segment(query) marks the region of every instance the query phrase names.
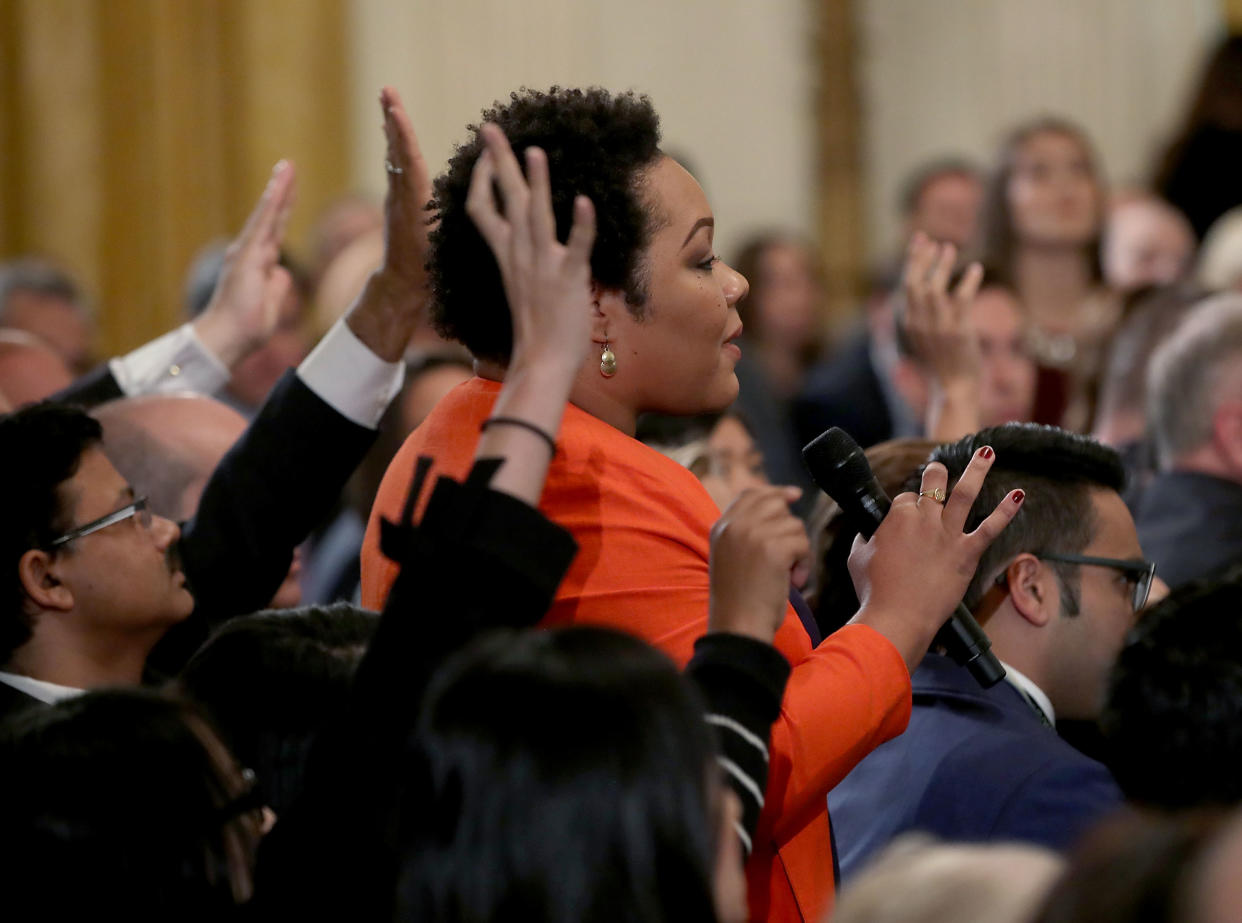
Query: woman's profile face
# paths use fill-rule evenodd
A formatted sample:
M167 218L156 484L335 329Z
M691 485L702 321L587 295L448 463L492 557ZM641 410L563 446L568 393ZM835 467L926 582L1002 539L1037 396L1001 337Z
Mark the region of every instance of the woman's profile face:
M1100 219L1101 194L1090 156L1078 138L1060 131L1035 132L1017 147L1006 191L1015 236L1021 244L1052 244L1087 245L1097 236Z
M623 374L637 410L683 415L722 410L736 399L739 384L733 371L741 351L734 342L743 330L736 303L749 291L746 279L716 258L713 246L714 218L703 192L692 176L673 159L662 156L646 173L639 192L652 215L654 233L640 260L648 297L640 319L625 310L615 312L608 338L617 358L619 380Z

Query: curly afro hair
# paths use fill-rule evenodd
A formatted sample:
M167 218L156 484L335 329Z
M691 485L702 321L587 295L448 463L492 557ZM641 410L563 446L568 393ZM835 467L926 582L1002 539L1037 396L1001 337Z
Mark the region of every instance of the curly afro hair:
M591 260L593 277L601 286L625 291L627 303L638 317L647 298L640 256L650 237L653 222L639 195L644 171L660 156L658 118L647 97L629 92L614 95L600 88L568 89L554 87L546 92L525 89L512 93L507 106L498 102L483 114L483 121L499 125L524 167L523 151L534 144L547 152L558 238L567 240L575 195L589 196L596 210L597 233ZM445 337L463 343L475 357L507 364L512 348L512 327L499 270L491 251L465 211L472 169L483 148L478 125L469 125L470 141L457 146L445 172L435 180L431 207L437 218L428 266L434 299L432 316L437 330Z

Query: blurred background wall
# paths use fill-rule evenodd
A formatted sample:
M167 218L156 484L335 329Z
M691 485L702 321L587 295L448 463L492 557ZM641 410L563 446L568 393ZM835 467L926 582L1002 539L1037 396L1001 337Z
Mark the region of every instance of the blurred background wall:
M176 321L185 265L201 243L236 230L277 158L290 156L300 168L300 201L290 235L296 253L315 214L336 195L355 189L377 195L384 179L376 91L386 81L401 89L433 166L439 166L484 106L520 85L597 83L649 92L661 114L667 146L690 161L704 184L718 217L718 247L725 256L750 231L779 224L813 235L828 265L836 310L846 312L869 264L893 245L895 190L908 169L928 156L959 152L985 163L1003 127L1034 114L1059 111L1087 125L1114 181L1142 179L1193 79L1202 53L1237 12L1235 0L683 0L44 0L0 0L0 259L35 250L61 260L97 296L105 350L131 347Z

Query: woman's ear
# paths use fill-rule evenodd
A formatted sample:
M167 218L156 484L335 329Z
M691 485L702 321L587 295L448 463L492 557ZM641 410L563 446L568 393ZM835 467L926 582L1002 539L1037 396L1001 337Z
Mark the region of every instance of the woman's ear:
M608 342L620 325L619 321L622 313L628 313L624 292L618 289L605 288L593 280L591 289L593 318L592 331L592 338L594 342L601 344Z

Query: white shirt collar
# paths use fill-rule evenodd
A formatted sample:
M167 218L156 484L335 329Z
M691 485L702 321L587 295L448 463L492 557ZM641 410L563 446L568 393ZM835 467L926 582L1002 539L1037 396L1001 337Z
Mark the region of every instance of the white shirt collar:
M21 675L0 671L0 682L10 686L46 704L54 704L62 700L83 694L85 690L56 684Z
M1006 673L1006 680L1035 703L1043 712L1050 724L1055 725L1056 718L1052 704L1048 697L1031 679L1009 664L1001 661Z

